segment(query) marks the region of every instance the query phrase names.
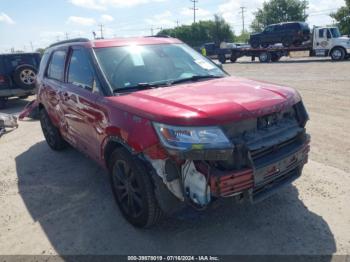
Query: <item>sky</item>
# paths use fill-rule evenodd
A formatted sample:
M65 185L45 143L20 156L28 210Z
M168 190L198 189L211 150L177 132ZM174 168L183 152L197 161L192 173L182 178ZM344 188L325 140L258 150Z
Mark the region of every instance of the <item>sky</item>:
M0 52L9 52L11 48L29 52L38 48L48 46L50 43L68 38L84 37L93 38L93 31L100 35L100 25L103 24L104 38L150 35L155 34L162 28L172 28L177 25L189 24L193 23L193 3L189 0L29 0L0 0ZM262 6L264 0L197 0L197 20L203 20L212 19L214 14L222 15L238 35L242 30L242 20L240 12L242 6L246 7L245 12L245 21L248 26L254 18L253 13ZM345 4L345 0L309 0L309 7L307 11L309 15L308 21L310 25L328 25L334 21L327 15Z

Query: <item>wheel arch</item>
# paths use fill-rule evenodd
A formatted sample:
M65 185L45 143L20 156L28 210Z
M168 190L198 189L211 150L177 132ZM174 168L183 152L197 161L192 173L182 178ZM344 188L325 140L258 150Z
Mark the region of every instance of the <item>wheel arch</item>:
M113 152L114 151L118 148L124 148L129 152L132 154L134 154L137 152L123 141L123 140L116 136L110 136L106 138L105 142L102 147L102 155L105 166L109 169L109 164L110 158Z
M334 49L338 48L342 49L345 53L345 55L347 55L347 51L346 50L343 46L338 45L334 46L331 50L330 48L329 55L330 57L331 53L335 50Z

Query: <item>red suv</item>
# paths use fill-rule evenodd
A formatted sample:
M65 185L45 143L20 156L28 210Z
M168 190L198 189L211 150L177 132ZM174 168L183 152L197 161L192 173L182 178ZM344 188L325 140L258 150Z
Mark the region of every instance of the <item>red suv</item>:
M48 144L53 150L62 150L69 144L86 154L109 171L114 195L122 213L129 222L138 227L147 227L156 223L163 214L174 214L188 206L202 210L218 199L231 197L241 201L247 200L256 202L264 199L301 175L302 169L307 160L309 149L309 137L306 133L305 128L308 116L299 94L290 88L230 76L215 64L177 39L162 37L144 37L93 41L78 39L57 43L49 47L43 56L37 80L39 90L38 97L42 129Z

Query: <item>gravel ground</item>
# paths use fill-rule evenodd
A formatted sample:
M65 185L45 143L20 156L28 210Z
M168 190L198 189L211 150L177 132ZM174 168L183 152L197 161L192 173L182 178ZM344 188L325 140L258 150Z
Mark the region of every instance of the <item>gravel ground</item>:
M239 205L232 203L229 199L214 206L201 215L196 214L180 219L168 219L157 227L150 230L137 230L125 222L114 203L108 181L108 175L89 159L72 149L57 153L50 150L45 142L38 121L21 121L19 129L5 135L0 140L0 254L171 254L350 254L350 100L350 62L336 63L324 60L295 60L287 59L282 62L273 64L252 63L247 60L241 60L235 64L225 65L225 69L231 74L295 87L301 93L310 114L311 120L308 125L308 130L312 137L312 148L309 162L305 168L302 177L276 195L257 205ZM18 113L27 101L11 100L8 108L5 112Z

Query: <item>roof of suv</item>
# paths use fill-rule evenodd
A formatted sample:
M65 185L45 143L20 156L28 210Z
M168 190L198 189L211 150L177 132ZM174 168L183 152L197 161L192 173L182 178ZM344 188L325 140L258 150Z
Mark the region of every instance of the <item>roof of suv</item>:
M41 54L37 52L23 52L21 53L10 53L0 54L0 58L2 56L14 56L29 55L34 55L36 56Z
M119 38L109 39L91 40L82 38L69 40L56 43L52 44L50 47L62 46L63 45L81 44L87 47L98 48L112 47L116 47L132 45L146 45L169 44L178 44L183 42L175 38L167 37L131 37L129 38Z

